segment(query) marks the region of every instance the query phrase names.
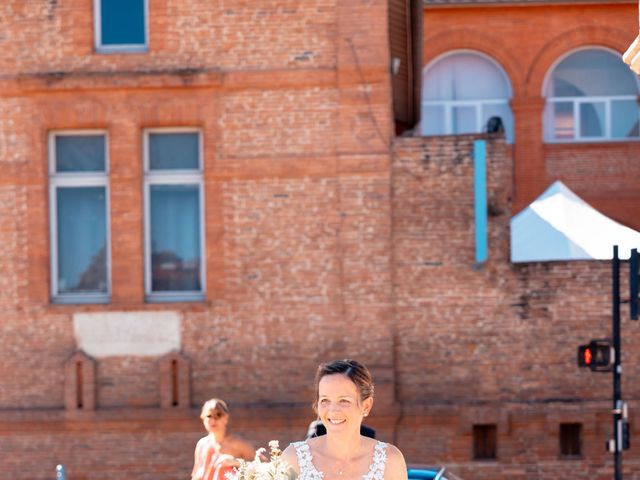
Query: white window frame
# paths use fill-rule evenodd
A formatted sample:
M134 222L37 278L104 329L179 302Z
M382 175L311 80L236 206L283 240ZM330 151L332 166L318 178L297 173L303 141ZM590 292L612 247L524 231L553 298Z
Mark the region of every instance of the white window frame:
M50 247L50 291L52 303L68 304L107 303L111 302L111 251L109 165L109 141L108 132L104 130L55 130L49 132L48 140L49 154L49 201ZM107 293L58 293L58 236L57 213L57 187L91 187L100 186L105 187L106 245L106 269ZM105 139L105 170L100 172L56 172L56 147L55 142L57 137L66 136L81 136L84 135L102 135Z
M547 104L545 114L545 139L547 143L576 143L599 142L631 142L640 141L640 136L636 137L612 137L611 132L612 123L611 112L611 105L613 101L637 101L639 96L628 95L623 96L609 96L551 97L547 98ZM593 104L595 103L603 103L605 111L604 120L604 135L598 137L581 135L580 108L581 104ZM573 114L573 138L555 138L554 134L555 130L554 128L555 118L553 105L556 103L568 103L572 104ZM640 120L640 110L638 119Z
M492 57L480 51L469 49L455 49L444 53L435 57L423 69L421 82L424 82L424 76L431 67L447 57L465 53L477 56L488 61L496 67L503 77L508 88L508 98L488 98L476 100L427 100L421 99L421 110L428 106L442 106L444 109L444 132L440 135L458 135L453 129L453 108L463 106L472 106L475 110L476 132L470 134L484 133L485 125L482 120L482 111L485 106L494 105L506 105L512 116L512 123L514 121L510 103L513 96L513 88L510 78L500 63L499 63ZM420 126L420 134L425 136L423 123L425 119L421 117ZM513 131L510 136L515 136L515 125L512 126ZM503 122L505 129L508 128L503 117ZM513 137L509 141L509 143L514 143Z
M635 76L638 95L585 96L547 97L547 92L555 70L560 63L571 55L583 50L599 50L606 51L614 55L620 55L617 51L598 45L588 45L565 53L554 62L547 72L543 83L541 95L545 100L543 137L544 143L553 144L590 143L599 142L615 143L626 142L635 142L640 141L640 137L611 137L611 102L621 100L633 100L637 101L640 94L640 84ZM580 133L580 104L589 103L601 103L605 103L605 122L604 129L605 135L598 137L583 137ZM564 103L572 103L574 133L573 138L554 138L554 120L555 120L553 104Z
M102 0L93 0L94 10L94 38L96 53L144 53L148 51L149 39L148 16L148 0L140 0L143 2L144 18L144 30L145 44L129 44L107 45L102 45L102 29L101 6Z
M453 109L457 107L474 107L475 119L476 131L472 133L482 133L484 128L484 123L482 119L483 110L485 106L496 105L504 105L510 108L510 99L487 99L485 100L449 100L427 101L422 101L422 107L435 106L442 106L444 110L444 135L448 135L459 134L453 130Z
M205 226L205 212L203 168L203 137L201 128L184 127L144 128L143 135L144 191L144 247L145 301L152 302L167 302L200 301L205 300L206 284L206 263ZM199 209L200 216L199 220L200 254L200 279L201 291L178 291L152 292L151 243L150 206L150 187L154 185L197 185L199 192ZM149 145L149 136L153 133L167 134L174 133L198 133L198 169L150 170Z

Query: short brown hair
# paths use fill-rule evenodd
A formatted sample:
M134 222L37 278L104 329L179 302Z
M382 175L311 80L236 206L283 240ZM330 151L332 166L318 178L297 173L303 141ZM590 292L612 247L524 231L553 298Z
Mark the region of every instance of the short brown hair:
M229 416L229 410L227 404L223 400L216 398L212 398L204 403L202 407L201 412L200 418L203 419L207 416L208 413L215 410L219 411L225 415Z
M314 409L317 408L317 403L319 395L319 385L320 381L324 376L338 374L342 374L351 380L355 385L359 394L359 400L362 401L373 397L374 391L374 387L371 375L367 367L355 360L351 359L346 359L342 360L337 360L320 364L316 372L315 385L316 394L313 404Z

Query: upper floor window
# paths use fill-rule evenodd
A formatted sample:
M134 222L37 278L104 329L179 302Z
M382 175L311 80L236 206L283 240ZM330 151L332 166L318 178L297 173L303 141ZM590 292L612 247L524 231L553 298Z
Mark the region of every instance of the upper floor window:
M109 215L107 137L103 131L61 131L50 133L49 142L51 283L52 300L57 303L102 303L110 301L110 254L108 221Z
M147 301L177 301L200 300L204 298L204 255L202 153L201 132L195 129L177 128L173 129L149 129L144 132L144 161L145 167L144 184L145 206L145 290Z
M513 141L513 117L509 104L512 93L510 82L506 74L493 60L478 52L461 51L448 54L436 60L426 67L423 74L421 128L421 135L438 135L476 133L494 131L503 126L508 143Z
M96 50L103 53L114 52L143 52L147 50L147 0L94 0L95 38Z
M545 95L547 100L545 112L545 140L549 142L575 142L637 140L640 136L639 130L640 110L638 102L638 81L635 76L624 63L619 54L602 48L590 48L573 52L557 63L546 80Z

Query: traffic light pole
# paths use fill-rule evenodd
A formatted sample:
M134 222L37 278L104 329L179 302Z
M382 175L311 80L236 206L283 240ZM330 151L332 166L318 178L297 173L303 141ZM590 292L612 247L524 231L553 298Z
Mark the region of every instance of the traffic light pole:
M614 435L613 442L614 448L615 480L622 480L622 419L621 380L621 346L620 323L620 260L618 254L618 245L614 246L612 264L612 296L613 300L612 305L612 325L614 357L613 372L613 429Z

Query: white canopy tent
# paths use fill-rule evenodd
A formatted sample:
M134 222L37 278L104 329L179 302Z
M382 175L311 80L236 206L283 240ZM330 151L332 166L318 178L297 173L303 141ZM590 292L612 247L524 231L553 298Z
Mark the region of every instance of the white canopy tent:
M560 261L573 260L610 260L613 255L613 245L619 245L619 258L629 258L631 248L640 248L640 233L614 221L596 210L580 198L561 182L556 180L545 192L526 208L511 219L511 262L522 262Z

